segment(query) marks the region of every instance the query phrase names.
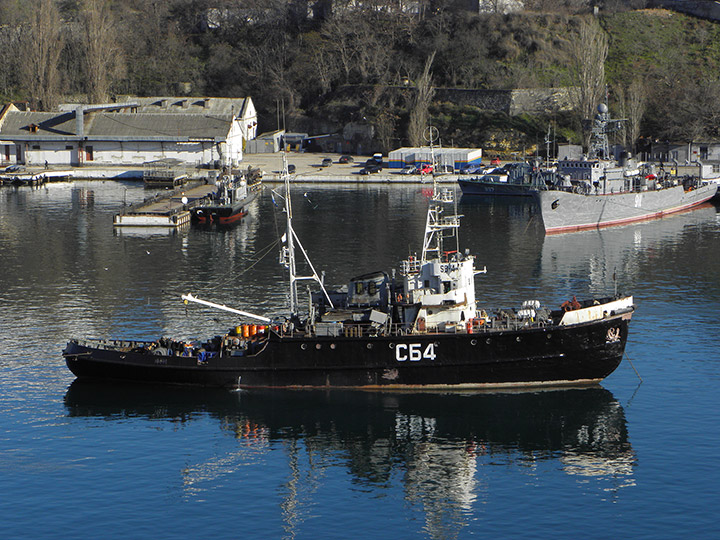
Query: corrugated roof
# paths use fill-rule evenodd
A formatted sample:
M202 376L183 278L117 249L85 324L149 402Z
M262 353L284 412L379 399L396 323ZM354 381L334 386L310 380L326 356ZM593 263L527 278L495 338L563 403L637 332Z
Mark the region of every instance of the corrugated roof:
M172 113L158 114L96 112L85 115L84 137L92 139L113 138L125 138L135 140L152 139L203 138L224 139L229 133L231 122L230 117L222 117L189 113L183 114ZM49 137L77 137L75 113L57 113L8 111L0 129L0 137L15 137L45 139ZM31 126L37 126L35 132Z
M22 111L8 111L0 129L1 136L35 136L39 137L44 136L75 136L76 132L75 113L30 112ZM30 130L33 125L38 127L36 133Z
M138 103L138 113L206 114L222 116L240 115L244 110L250 98L189 97L166 96L152 97L138 97L130 95L117 96L118 104L125 102Z
M230 128L230 119L212 116L193 114L181 114L171 113L167 114L119 113L91 113L86 120L86 136L96 138L105 136L134 138L139 139L146 137L156 138L160 137L175 138L189 137L194 138L224 138L228 135Z

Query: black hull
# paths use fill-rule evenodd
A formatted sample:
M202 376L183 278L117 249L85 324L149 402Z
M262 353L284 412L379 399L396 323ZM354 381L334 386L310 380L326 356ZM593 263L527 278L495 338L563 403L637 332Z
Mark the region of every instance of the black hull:
M404 336L362 337L283 337L271 332L263 349L253 356L218 356L200 364L196 356L167 356L86 345L72 340L64 352L69 369L80 379L106 379L168 384L179 384L239 388L260 387L346 387L387 389L398 388L463 388L579 385L596 384L614 371L621 362L627 337L629 317L617 316L583 324L505 331L486 331L474 334L412 334Z
M531 191L535 186L528 184L521 184L490 182L486 182L460 179L458 182L463 195L504 196L509 196L532 197Z
M257 191L251 191L247 197L235 203L224 205L205 205L197 207L191 209L191 219L196 222L201 223L209 223L230 224L240 220L247 214L247 209L249 205L257 196Z

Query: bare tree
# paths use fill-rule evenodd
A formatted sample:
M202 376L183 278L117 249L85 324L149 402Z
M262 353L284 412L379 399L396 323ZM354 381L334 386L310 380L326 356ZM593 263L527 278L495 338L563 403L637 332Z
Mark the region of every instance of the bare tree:
M668 102L667 106L669 110L666 114L672 114L674 125L667 130L667 137L690 141L695 141L705 139L716 139L720 133L720 80L704 78L698 81L691 81L679 91L676 99Z
M571 53L571 68L576 88L575 94L576 110L582 122L594 118L596 107L605 100L605 63L608 52L608 40L606 35L595 19L591 18L582 21L578 33L578 37L573 43ZM586 147L590 136L589 130L585 130L584 137Z
M60 75L58 64L63 47L60 16L57 8L53 0L40 0L39 5L36 9L32 10L27 31L22 37L23 43L24 59L20 62L21 70L21 79L35 107L41 110L51 110L56 106L59 96L59 89Z
M20 42L21 34L19 27L7 25L2 25L0 28L0 65L4 66L0 71L0 93L4 95L10 94L17 86L18 82L18 73L16 67L19 54L21 50Z
M629 145L634 149L640 134L640 127L643 116L645 112L646 105L647 91L642 81L638 77L632 81L627 92L627 108Z
M349 83L357 51L353 44L353 36L347 31L348 25L346 20L341 17L333 17L323 25L322 32L323 38L329 43L333 43L333 49L327 52L334 53L337 63L341 66L344 74L344 82Z
M628 125L627 118L628 114L627 109L628 103L627 105L626 89L621 85L613 86L611 91L615 97L615 101L621 121L618 123L613 142L617 142L619 140L623 147L627 149L628 143Z
M418 79L416 85L416 91L410 115L408 129L408 135L410 146L421 146L423 139L423 133L427 126L429 114L429 106L432 100L434 93L432 86L432 75L430 69L435 56L435 51L427 58L422 75Z
M82 7L81 18L85 51L85 65L88 100L92 103L102 103L108 101L108 93L114 80L122 71L122 58L116 28L109 5L108 0L84 0Z

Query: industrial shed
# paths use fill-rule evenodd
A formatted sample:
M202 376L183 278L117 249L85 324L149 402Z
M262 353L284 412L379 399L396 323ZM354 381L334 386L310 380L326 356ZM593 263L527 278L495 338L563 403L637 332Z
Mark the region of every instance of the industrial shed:
M191 166L219 167L224 165L237 166L242 160L244 147L249 137L254 138L257 130L256 113L250 99L235 100L244 103L235 113L232 108L224 113L212 109L210 102L197 98L187 99L188 105L173 105L181 102L162 98L141 98L152 101L147 105L141 100L101 105L63 105L61 112L43 112L21 111L13 105L7 105L0 116L0 150L3 164L74 166L91 165L141 165L147 162L165 159L174 159ZM190 104L195 103L206 103L204 107Z
M470 164L480 164L482 160L482 150L469 148L446 148L440 147L431 149L430 147L404 147L391 151L388 155L389 168L402 168L408 165L424 164L425 163L429 164L433 163L433 156L436 164L440 166L449 166L456 170L463 168Z
M281 150L284 132L283 130L277 130L272 132L262 133L252 140L249 140L244 151L248 154L267 153L274 153Z

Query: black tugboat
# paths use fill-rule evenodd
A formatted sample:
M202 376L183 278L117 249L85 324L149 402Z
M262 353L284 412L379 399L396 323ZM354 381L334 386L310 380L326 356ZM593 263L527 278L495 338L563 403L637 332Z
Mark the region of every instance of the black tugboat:
M212 223L225 225L234 223L246 215L249 204L255 200L262 186L260 180L250 175L235 175L225 174L216 181L216 190L191 208L191 219L196 222L205 224Z
M182 299L230 311L255 324L244 323L205 342L186 343L165 338L153 342L71 339L63 353L70 370L80 379L107 379L229 387L344 387L398 389L418 388L425 389L579 385L596 384L616 369L623 356L634 305L631 295L566 302L559 310L543 307L537 300L528 300L519 308L490 312L476 306L475 277L475 257L458 249L459 216L446 214L444 207L455 202L452 191L434 186L428 209L422 252L402 261L398 276L377 271L348 280L347 290L327 291L308 259L312 277L296 276L295 245L308 258L293 229L289 177L286 173L284 197L287 224L280 258L289 271L290 304L287 316L268 318L201 300L187 293ZM322 290L310 296L305 313L299 307L297 282L302 279L314 279ZM445 250L451 239L455 245Z

